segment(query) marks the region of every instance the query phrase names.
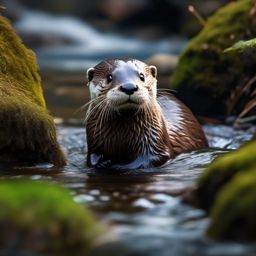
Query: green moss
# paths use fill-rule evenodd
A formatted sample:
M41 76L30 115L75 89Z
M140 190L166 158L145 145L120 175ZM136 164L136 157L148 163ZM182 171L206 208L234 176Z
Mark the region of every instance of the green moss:
M42 106L45 106L44 96L43 98L41 83L41 79L38 72L38 68L35 56L33 52L25 47L18 36L9 23L8 20L1 16L0 17L0 76L8 78L10 76L17 81L17 85L13 87L20 91L21 91L25 94L34 102Z
M226 101L230 94L231 90L241 82L246 75L254 74L256 71L254 61L256 65L256 58L250 60L250 69L245 59L243 62L239 56L233 55L223 54L224 50L240 40L246 40L256 36L256 32L250 11L256 1L252 0L240 0L231 3L218 10L216 13L209 18L205 27L194 39L192 39L182 54L177 67L173 75L172 82L172 88L178 91L180 96L192 109L195 112L202 115L214 115L225 114L226 105Z
M256 138L254 140L240 148L239 150L229 153L216 159L201 176L198 181L197 197L199 198L199 205L203 208L209 210L212 206L217 195L222 187L226 185L233 177L237 173L244 172L251 167L256 165L256 158L255 160L256 152Z
M0 118L1 122L0 127L0 162L50 162L58 166L63 166L66 162L63 154L58 144L56 137L56 131L53 120L47 111L42 91L41 80L38 72L38 68L35 57L33 52L25 47L9 23L4 17L0 16Z
M38 252L58 253L62 252L66 254L71 253L80 252L80 255L84 255L84 250L88 249L96 235L101 231L88 210L75 203L69 193L65 189L55 185L51 185L45 182L25 181L6 181L0 183L0 245L1 249L10 250L22 250Z
M230 183L227 184L219 193L217 197L216 202L212 210L211 215L212 220L210 226L208 230L208 235L213 238L218 239L228 239L251 240L255 241L256 239L256 169L256 165L247 170L244 168L244 173L240 173L235 176Z

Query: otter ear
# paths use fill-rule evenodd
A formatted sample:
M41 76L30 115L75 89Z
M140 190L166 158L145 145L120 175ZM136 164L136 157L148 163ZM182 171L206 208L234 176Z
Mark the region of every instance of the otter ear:
M95 69L94 71L94 68L89 68L87 71L87 78L89 82L93 79Z
M154 78L156 78L157 74L157 68L155 66L151 65L150 67L151 73Z

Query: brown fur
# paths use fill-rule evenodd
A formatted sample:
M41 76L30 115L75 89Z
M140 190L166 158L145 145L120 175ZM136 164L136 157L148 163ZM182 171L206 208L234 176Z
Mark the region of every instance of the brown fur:
M120 86L115 80L114 74L112 84L107 84L104 79L108 74L112 74L118 66L119 59L113 59L99 63L93 70L89 70L89 81L99 87L99 94L91 103L87 114L86 123L88 148L88 154L87 161L90 166L94 166L100 168L106 167L131 168L144 168L158 166L180 153L197 149L207 147L207 141L203 132L199 124L189 109L172 95L167 93L162 93L156 98L155 74L151 73L154 69L139 61L135 61L135 65L138 70L144 73L147 79L143 86L147 89L150 99L148 103L137 109L114 109L108 106L106 102L106 95L112 88ZM173 110L168 108L174 104L180 107L180 118L182 121L178 124L174 123L176 116L173 120L168 114ZM128 59L120 59L126 63L134 60ZM174 126L178 125L178 129Z
M182 115L185 121L180 124L181 128L174 132L169 126L169 130L168 128L171 144L175 155L181 154L180 153L189 151L206 147L208 147L208 143L203 131L202 130L200 125L189 108L179 100L175 96L170 93L165 92L165 98L169 98L164 100L161 96L158 97L158 101L161 105L165 104L165 100L170 100L176 102L182 109ZM168 119L168 112L164 112L163 114L166 120Z

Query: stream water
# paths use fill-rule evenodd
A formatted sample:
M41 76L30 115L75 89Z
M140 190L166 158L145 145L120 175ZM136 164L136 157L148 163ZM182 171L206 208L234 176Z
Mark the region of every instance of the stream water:
M254 255L256 249L253 245L226 243L220 243L207 239L204 234L209 221L204 212L181 203L180 194L185 188L194 184L197 178L207 165L212 162L215 157L226 152L236 148L242 143L249 140L256 131L256 127L252 127L244 131L238 130L225 126L205 125L204 129L211 146L208 150L197 151L180 155L173 160L161 167L152 169L117 172L106 170L101 172L88 168L85 163L86 150L85 131L83 127L76 127L58 126L59 140L68 158L69 164L63 169L57 169L48 164L44 164L32 167L17 166L7 170L1 170L1 179L18 179L47 180L62 184L69 189L76 202L88 205L99 220L106 222L109 227L108 232L100 245L94 249L92 255L162 255L171 255L175 256L184 255L206 255L213 256L228 255L232 256L239 255Z
M244 142L249 140L256 131L256 127L251 127L245 130L236 130L230 127L218 125L205 125L204 129L210 144L210 149L182 154L161 167L152 169L115 172L107 170L99 172L85 166L86 152L85 129L81 126L66 126L61 123L58 127L58 134L60 143L67 156L69 163L64 169L57 169L49 164L43 164L31 167L17 166L8 169L1 168L0 179L18 179L47 180L62 184L69 189L75 201L83 205L87 204L99 220L107 223L109 230L102 243L93 250L93 255L126 255L169 256L204 255L215 256L228 255L232 256L241 255L255 255L255 246L237 243L218 243L207 238L204 234L209 222L204 212L182 203L180 197L181 192L186 188L193 185L200 174L215 157L226 152L237 148ZM85 75L84 69L102 58L127 54L143 60L155 52L162 52L177 53L182 47L181 41L169 40L167 45L165 40L154 44L108 35L102 36L97 32L73 19L62 19L43 14L38 14L28 12L16 26L20 29L24 28L37 30L40 23L41 31L51 28L51 33L60 33L68 28L67 34L77 43L73 46L67 47L37 49L45 88L45 94L48 105L53 114L64 119L72 117L74 110L82 104L70 93L78 90L77 95L85 101L86 95L82 86L81 77ZM115 51L110 51L107 45L112 45L116 41ZM63 94L72 100L66 99ZM82 34L82 38L76 36ZM76 256L80 252L74 252ZM69 113L67 109L72 109Z

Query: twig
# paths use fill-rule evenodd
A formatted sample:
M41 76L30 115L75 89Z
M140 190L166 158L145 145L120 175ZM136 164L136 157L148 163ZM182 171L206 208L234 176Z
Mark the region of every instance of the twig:
M195 8L193 5L188 5L188 9L191 14L195 17L199 24L203 27L205 27L206 23L206 21L199 13Z
M246 120L247 119L242 117L244 116L249 113L249 112L255 108L256 108L256 98L253 99L247 103L243 110L239 115L235 121L234 125L238 124L239 122L240 124L242 119ZM249 120L253 120L254 119L246 118ZM255 116L254 117L255 119Z
M250 93L252 86L256 81L256 75L255 75L246 82L246 83L239 86L234 91L231 95L230 99L228 103L228 114L232 114L231 113L234 109L237 103L241 100L242 96L247 95ZM252 94L251 96L253 96Z
M255 116L244 117L246 118L241 118L234 123L234 126L238 126L237 125L251 122L256 121L256 116L254 115Z

